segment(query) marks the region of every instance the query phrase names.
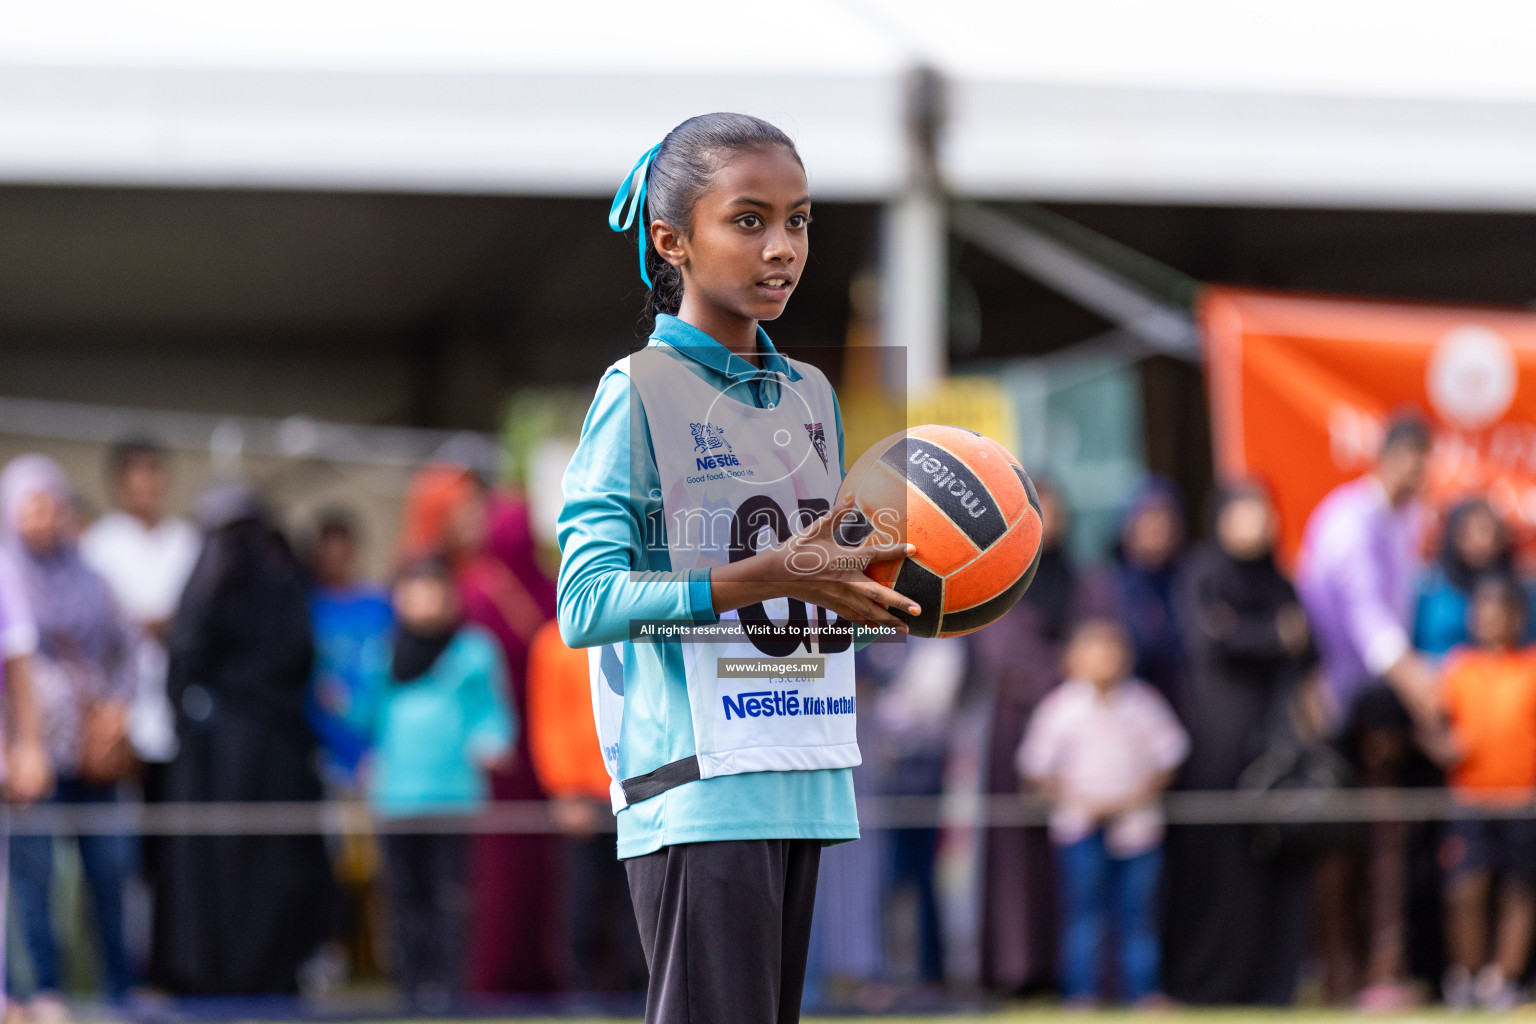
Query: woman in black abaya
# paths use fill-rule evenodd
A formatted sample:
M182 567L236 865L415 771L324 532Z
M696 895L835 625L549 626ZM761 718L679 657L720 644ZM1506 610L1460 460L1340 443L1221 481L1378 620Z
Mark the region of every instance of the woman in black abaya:
M315 741L304 717L303 699L313 656L305 585L300 570L279 536L266 523L251 492L229 484L205 495L199 511L207 540L174 619L169 640L168 694L177 714L178 754L166 772L166 800L177 802L312 801L323 795L314 759ZM165 842L156 906L154 968L157 980L178 993L192 995L292 994L298 991L297 969L329 934L335 905L329 864L320 835L178 836Z
M1188 660L1186 711L1192 747L1178 785L1185 790L1232 790L1262 748L1267 730L1295 699L1312 660L1309 631L1293 587L1273 562L1277 519L1267 491L1253 483L1226 487L1217 499L1213 542L1190 558L1178 592ZM1171 827L1167 843L1166 989L1176 1000L1197 1004L1289 1004L1292 1000L1305 945L1307 922L1307 865L1267 859L1254 849L1252 831L1243 824Z

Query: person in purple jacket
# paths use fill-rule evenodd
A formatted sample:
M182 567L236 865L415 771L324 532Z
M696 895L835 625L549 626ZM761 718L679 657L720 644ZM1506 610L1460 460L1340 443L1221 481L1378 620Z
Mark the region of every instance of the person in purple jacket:
M1303 535L1295 585L1316 637L1333 731L1344 754L1352 761L1364 786L1399 786L1416 755L1415 738L1437 732L1436 681L1432 667L1410 646L1411 620L1416 586L1423 568L1421 556L1425 519L1420 500L1431 444L1429 429L1418 417L1402 416L1389 423L1373 471L1334 489L1312 512ZM1413 998L1404 982L1408 829L1402 822L1372 823L1366 844L1369 935L1361 1008L1375 1010L1401 1008ZM1328 995L1339 1000L1357 988L1347 924L1352 902L1348 853L1327 857L1319 867L1320 935Z

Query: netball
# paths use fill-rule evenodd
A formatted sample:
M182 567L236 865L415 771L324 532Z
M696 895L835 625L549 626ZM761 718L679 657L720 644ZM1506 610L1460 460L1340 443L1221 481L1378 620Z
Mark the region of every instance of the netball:
M963 427L929 424L894 433L868 449L845 476L838 499L850 496L864 519L916 546L916 554L904 559L872 563L866 571L871 578L915 600L922 609L916 617L897 610L915 636L956 637L982 628L1006 613L1029 587L1039 560L1043 530L1040 506L1033 484L1019 461L1000 442Z

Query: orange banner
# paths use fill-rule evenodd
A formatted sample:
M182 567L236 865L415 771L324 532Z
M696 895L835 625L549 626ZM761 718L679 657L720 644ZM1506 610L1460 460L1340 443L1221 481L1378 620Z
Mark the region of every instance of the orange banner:
M1223 480L1252 475L1266 481L1275 493L1282 521L1282 553L1292 559L1311 508L1333 487L1369 469L1387 419L1403 409L1420 412L1436 431L1428 493L1434 508L1469 494L1484 494L1502 512L1527 552L1536 538L1536 314L1496 309L1296 297L1212 287L1202 297L1200 316L1208 358L1207 371L1218 474Z

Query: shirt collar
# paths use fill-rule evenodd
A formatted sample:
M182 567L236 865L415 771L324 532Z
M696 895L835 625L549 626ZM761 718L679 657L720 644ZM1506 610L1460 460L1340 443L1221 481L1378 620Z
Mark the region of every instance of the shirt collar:
M786 357L777 351L761 325L757 329L757 343L763 366L761 370L726 348L708 334L672 315L658 313L650 341L651 345L668 345L733 381L746 381L781 374L791 382L801 380L801 375Z

